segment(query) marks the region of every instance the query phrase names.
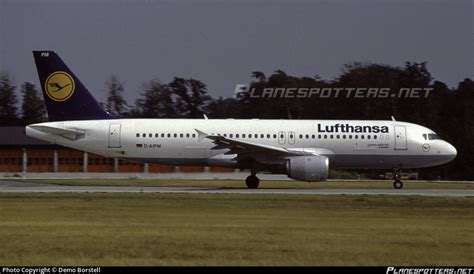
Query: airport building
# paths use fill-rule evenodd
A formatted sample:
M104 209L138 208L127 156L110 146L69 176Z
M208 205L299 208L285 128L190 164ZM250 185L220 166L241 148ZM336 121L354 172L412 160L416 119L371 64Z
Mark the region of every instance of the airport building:
M36 172L115 172L138 173L160 173L183 172L234 172L234 169L221 168L215 167L179 167L156 165L139 163L121 160L116 158L109 158L94 154L60 146L48 143L28 137L24 134L25 127L0 127L0 173L7 173Z

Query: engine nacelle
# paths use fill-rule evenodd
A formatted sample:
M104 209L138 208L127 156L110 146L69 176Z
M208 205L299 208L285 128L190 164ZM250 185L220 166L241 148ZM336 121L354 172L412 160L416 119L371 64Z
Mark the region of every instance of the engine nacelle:
M328 157L324 156L295 156L289 158L287 164L287 173L288 177L296 180L305 181L311 182L322 181L326 180L328 176L329 166L329 161Z

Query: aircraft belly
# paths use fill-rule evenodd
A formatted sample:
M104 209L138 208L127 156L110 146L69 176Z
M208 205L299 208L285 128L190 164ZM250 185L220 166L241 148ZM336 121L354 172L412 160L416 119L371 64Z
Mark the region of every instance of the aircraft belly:
M203 158L155 158L135 157L126 157L121 159L132 161L154 164L168 165L183 166L206 166L207 164L207 159Z
M390 169L396 167L415 168L419 168L432 166L435 162L440 160L439 156L435 155L382 155L368 154L364 155L356 154L336 154L330 163L330 167L337 168L359 168L382 169Z

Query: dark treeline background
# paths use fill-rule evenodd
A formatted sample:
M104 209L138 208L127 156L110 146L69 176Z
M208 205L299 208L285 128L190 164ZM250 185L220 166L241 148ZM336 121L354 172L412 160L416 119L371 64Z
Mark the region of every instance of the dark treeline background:
M406 62L403 67L366 63L353 63L344 65L340 76L332 80L324 80L317 75L310 77L301 77L289 75L279 69L269 76L257 71L252 73L253 81L249 84L257 90L270 87L287 88L323 88L327 87L356 88L388 88L394 92L402 88L434 88L427 98L346 98L342 96L335 98L322 98L318 96L302 99L288 99L274 98L270 99L234 98L213 98L208 95L206 85L197 79L188 79L176 77L169 83L163 83L156 79L144 83L139 92L139 97L134 103L128 103L123 97L125 90L123 82L115 75L110 76L104 84L108 93L107 101L102 103L106 110L120 117L169 118L201 118L204 113L210 118L308 119L389 119L392 115L398 120L419 124L432 129L458 149L458 156L453 162L439 167L420 169L420 178L429 179L449 179L470 180L474 179L474 125L474 83L470 78L463 79L455 88L450 88L444 83L433 79L425 63ZM7 73L0 73L0 126L24 125L47 120L41 94L33 84L26 82L20 86L21 106L16 94L17 88ZM233 89L228 96L233 95Z

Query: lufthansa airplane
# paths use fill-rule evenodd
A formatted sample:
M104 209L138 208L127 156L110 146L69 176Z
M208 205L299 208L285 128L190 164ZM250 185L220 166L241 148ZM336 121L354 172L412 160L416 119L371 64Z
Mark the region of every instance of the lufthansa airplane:
M201 119L126 119L115 117L102 109L96 100L80 81L54 51L34 51L33 53L50 122L33 124L26 126L27 135L44 141L105 156L140 162L167 165L213 166L248 169L251 175L246 178L247 188L255 188L259 186L258 172L269 172L275 174L285 174L292 179L310 182L324 181L328 178L328 168L385 169L395 170L394 187L400 190L403 186L398 172L403 168L422 168L448 163L456 157L457 151L452 145L442 139L433 131L420 125L392 120L273 120L209 119L205 116Z

